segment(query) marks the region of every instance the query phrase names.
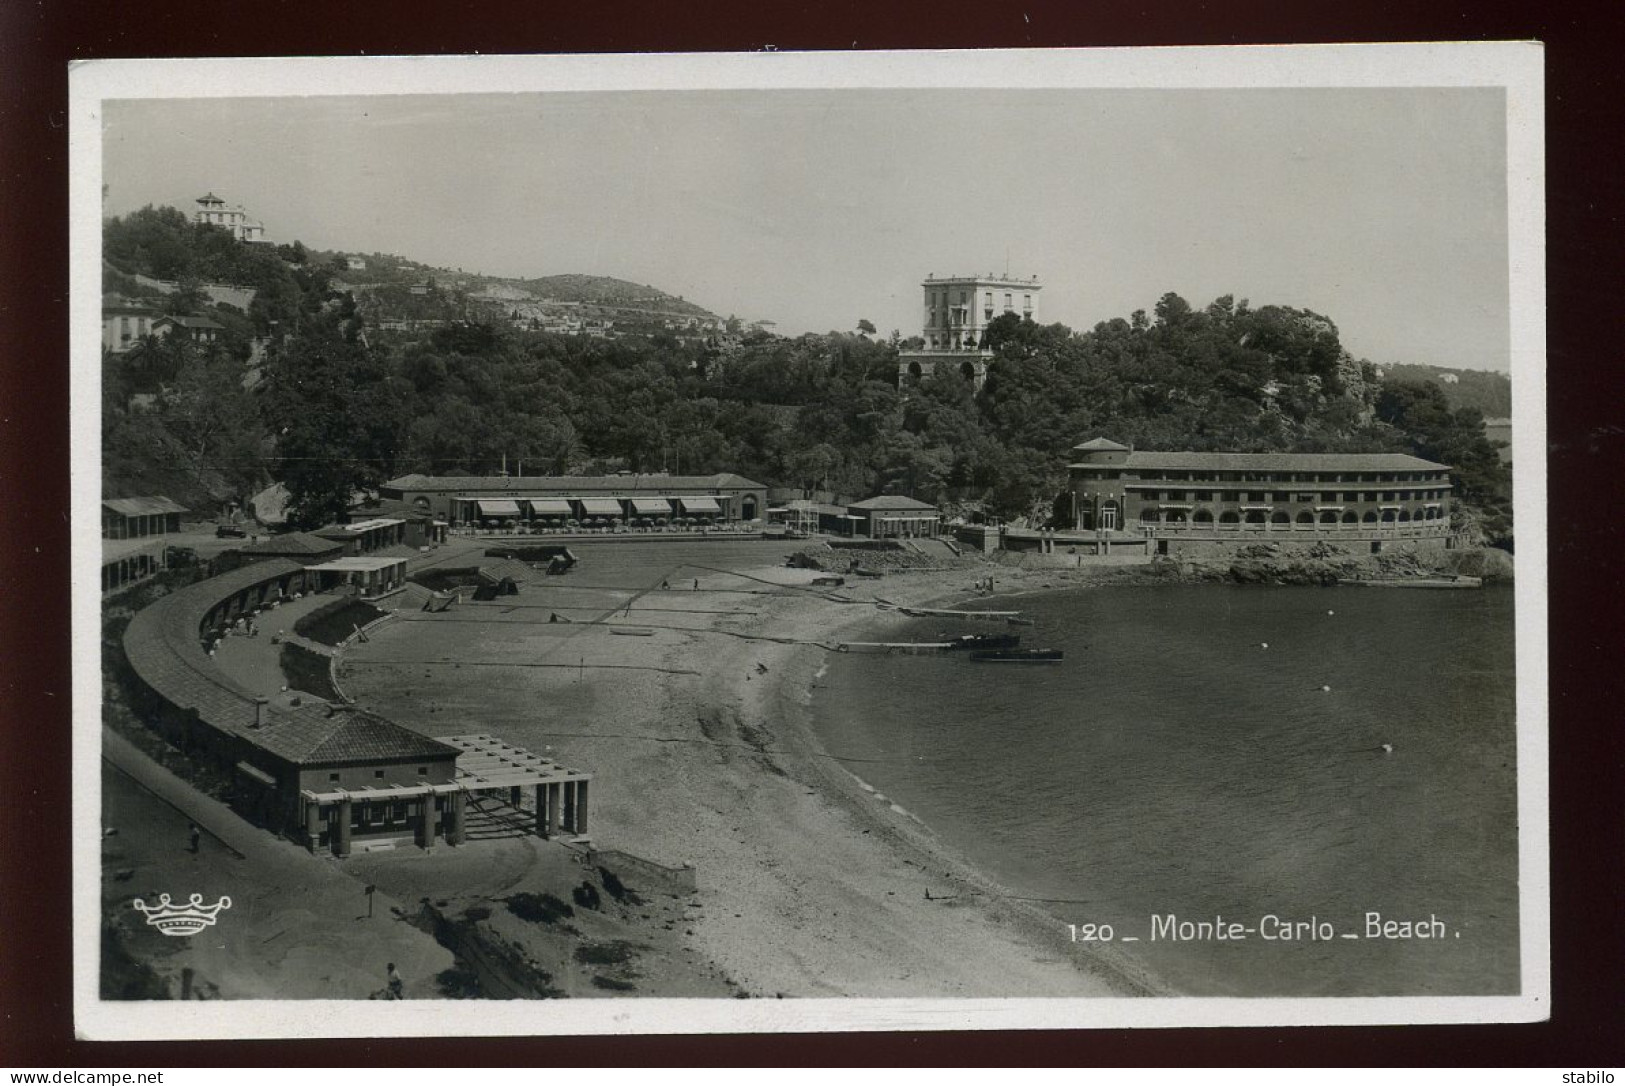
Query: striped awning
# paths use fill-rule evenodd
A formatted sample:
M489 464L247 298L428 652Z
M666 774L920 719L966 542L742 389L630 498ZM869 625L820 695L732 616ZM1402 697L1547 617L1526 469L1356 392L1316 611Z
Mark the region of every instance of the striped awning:
M668 499L661 498L635 497L630 500L634 510L638 515L653 516L664 516L671 514L671 506Z
M507 516L511 517L520 515L516 501L505 499L481 499L476 502L481 516Z
M721 508L714 498L703 496L689 497L685 496L678 499L686 513L693 514L718 514L722 512Z
M560 498L535 498L527 500L533 516L569 516L572 511L568 500Z
M622 516L622 509L618 499L598 497L599 498L579 498L584 514L594 516Z

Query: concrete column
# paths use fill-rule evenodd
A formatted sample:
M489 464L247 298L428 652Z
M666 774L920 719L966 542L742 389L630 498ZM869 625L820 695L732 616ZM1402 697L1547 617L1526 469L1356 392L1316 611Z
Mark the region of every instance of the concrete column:
M510 805L517 809L522 809L523 793L523 786L511 786L509 790L509 799Z
M577 791L574 832L584 835L588 832L588 781L583 780L577 783Z
M335 856L344 857L350 855L351 837L351 801L348 797L339 801L336 807L336 824L333 836L333 848Z
M555 783L547 786L547 795L549 810L549 824L556 833L561 826L562 794L563 784Z
M322 807L318 802L310 801L306 805L307 848L314 853L318 845L321 831L322 817Z
M458 791L449 794L448 799L449 803L447 837L448 844L455 846L464 843L466 833L465 810L465 793Z
M546 785L538 784L535 788L535 836L546 838L551 836L547 814L548 810L545 794Z
M576 782L568 781L563 784L563 821L560 826L570 832L575 832L576 798Z
M418 844L425 849L432 849L439 837L439 819L436 807L436 798L432 793L422 797L422 805L419 823Z

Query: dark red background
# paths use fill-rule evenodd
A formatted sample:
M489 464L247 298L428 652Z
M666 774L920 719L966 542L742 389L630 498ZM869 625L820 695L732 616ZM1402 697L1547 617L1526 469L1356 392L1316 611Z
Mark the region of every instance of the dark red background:
M932 3L590 3L554 6L531 1L268 3L15 0L0 5L0 617L0 1028L0 1064L13 1066L615 1064L1197 1064L1620 1065L1624 1032L1625 817L1619 601L1624 543L1617 505L1625 450L1620 146L1625 136L1625 39L1618 4L1456 3L1081 3L938 0ZM1542 1025L823 1036L89 1044L72 1039L70 918L68 545L66 72L70 60L95 57L591 52L1032 47L1538 38L1547 44L1551 667L1553 1018Z

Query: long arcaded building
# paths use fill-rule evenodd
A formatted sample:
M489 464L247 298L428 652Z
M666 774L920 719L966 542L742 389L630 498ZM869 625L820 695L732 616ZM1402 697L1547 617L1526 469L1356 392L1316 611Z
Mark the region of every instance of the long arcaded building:
M321 586L325 569L274 556L170 592L136 614L122 637L134 710L156 731L229 783L227 798L238 813L309 848L346 856L354 849L466 842L471 817L502 817L509 825L528 824L538 836L587 832L589 775L484 733L432 737L348 704L278 704L241 685L216 666L208 647L236 623Z
M441 517L454 526L501 524L505 522L580 523L596 519L665 524L670 518L694 518L723 523L756 520L767 516L767 486L730 473L701 476L626 473L606 476L433 476L414 474L390 480L379 487L380 497L402 501L419 514Z
M1429 547L1449 544L1451 485L1448 466L1400 453L1249 453L1139 450L1099 437L1074 447L1069 470L1070 519L1074 530L1145 537L1155 543L1155 553L1167 554L1241 542L1332 539L1365 546L1374 554L1395 543Z

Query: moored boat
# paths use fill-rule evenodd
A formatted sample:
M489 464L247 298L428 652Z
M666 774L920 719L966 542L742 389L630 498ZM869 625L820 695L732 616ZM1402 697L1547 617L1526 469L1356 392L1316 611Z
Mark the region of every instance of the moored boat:
M948 640L948 649L953 650L989 650L1014 649L1020 645L1021 635L1017 634L965 634Z
M969 655L971 660L979 662L1041 663L1062 661L1065 650L1057 649L1015 649L986 649L972 650Z

